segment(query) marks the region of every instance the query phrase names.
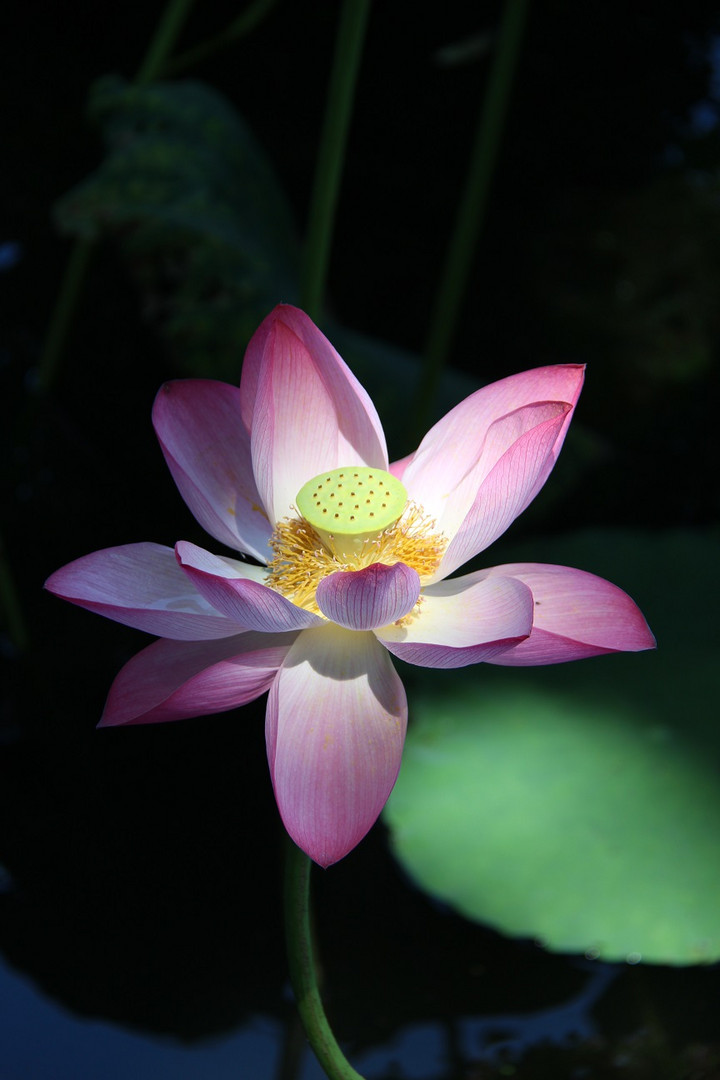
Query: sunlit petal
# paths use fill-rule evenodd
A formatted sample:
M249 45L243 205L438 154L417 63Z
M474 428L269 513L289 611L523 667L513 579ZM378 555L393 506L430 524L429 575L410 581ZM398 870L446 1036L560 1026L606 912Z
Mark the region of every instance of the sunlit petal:
M497 381L477 391L465 399L443 417L425 436L404 472L403 480L411 496L425 501L426 508L434 515L442 517L442 508L437 500L458 485L483 453L489 432L498 421L527 407L551 403L566 403L575 408L582 386L585 368L580 365L558 365L531 370ZM570 409L557 436L553 452L557 458L573 413ZM488 461L484 471L485 476L494 463L487 447ZM507 443L498 447L494 461L507 449Z
M400 659L420 666L450 668L464 666L490 659L528 636L531 632L533 612L532 594L529 588L517 579L499 576L487 581L477 580L472 575L437 584L424 590L418 613L399 625L386 626L376 631L376 635L386 648Z
M301 632L288 653L272 687L268 702L266 733L268 757L277 802L287 830L298 845L320 865L326 866L342 858L363 838L377 818L396 780L406 731L407 708L404 690L389 658L371 633L353 632L330 626Z
M262 352L259 342L253 342L250 357L252 362L240 386L246 412L252 400L251 444L254 473L259 490L274 522L289 514L297 493L305 482L326 469L358 463L387 469L387 453L381 426L372 402L331 345L303 313L293 308L283 306L275 309L261 327Z
M548 416L515 440L498 460L475 492L472 503L460 522L455 519L447 534L451 539L436 577L445 577L487 547L500 536L537 495L547 479L555 463L555 446L566 419L568 405L554 403L547 410Z

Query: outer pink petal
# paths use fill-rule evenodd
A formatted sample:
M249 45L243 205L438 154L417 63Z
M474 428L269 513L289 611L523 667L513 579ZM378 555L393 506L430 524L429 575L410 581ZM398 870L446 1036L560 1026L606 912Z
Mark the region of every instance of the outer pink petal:
M135 628L163 637L180 640L194 640L222 638L237 634L238 628L204 599L178 567L173 550L153 543L137 543L97 551L67 564L49 577L44 586L51 592L78 605Z
M510 576L526 584L532 591L535 604L534 627L529 638L491 661L503 665L538 665L563 662L618 651L639 651L655 647L655 640L636 604L624 591L611 583L590 573L566 567L543 564L519 563L500 566L470 576L477 579L493 580L497 576Z
M376 631L376 635L389 651L406 662L427 667L454 668L488 660L529 636L532 627L533 601L531 590L520 581L509 576L484 581L470 575L428 587L423 592L419 614L402 626L391 625Z
M266 736L269 763L279 810L290 836L315 861L325 867L345 856L367 833L385 804L398 773L406 729L407 707L404 689L389 658L371 633L359 633L330 626L302 632L291 648L272 687L268 702Z
M481 484L513 443L527 432L555 415L564 417L557 429L552 450L553 461L557 458L582 386L584 368L575 364L536 369L503 379L472 394L452 410L430 430L415 453L394 466L410 494L436 521L439 529L451 540L471 506Z
M328 619L344 627L355 630L369 630L386 625L402 617L412 610L420 594L420 580L416 571L401 562L391 566L377 563L358 571L339 571L329 575L321 581L316 592L317 604Z
M218 642L180 643L162 640L150 645L127 663L113 682L99 726L110 726L164 722L225 711L253 700L268 689L294 638L293 634L267 635L248 633Z
M153 421L165 458L180 492L195 518L208 533L227 546L244 551L262 561L267 561L269 553L267 542L271 532L271 526L256 487L252 469L249 434L242 420L239 389L230 385L209 380L178 380L164 385L158 393L153 408Z
M459 483L482 452L488 431L496 421L527 406L545 402L565 402L575 407L582 385L585 368L580 365L559 365L535 369L500 380L477 391L458 404L429 431L413 455L403 481L414 496L422 500L423 493L434 492L436 487L448 489ZM559 452L572 416L569 412L555 446L555 455Z
M175 550L179 564L202 596L215 608L234 622L236 628L271 633L302 629L315 625L322 625L323 619L297 606L264 583L260 575L267 576L267 572L261 568L246 566L231 560L215 556L190 542L178 542Z
M343 465L364 464L387 469L387 453L380 421L369 397L324 336L303 313L292 307L280 306L264 322L249 347L241 385L243 407L247 416L252 401L251 440L253 467L258 488L274 522L287 515L302 485L322 471Z
M450 531L451 540L435 578L443 578L488 546L500 536L537 495L552 470L556 459L555 446L566 421L568 406L555 402L548 410L549 417L520 436L499 459L476 491L474 499L462 521Z

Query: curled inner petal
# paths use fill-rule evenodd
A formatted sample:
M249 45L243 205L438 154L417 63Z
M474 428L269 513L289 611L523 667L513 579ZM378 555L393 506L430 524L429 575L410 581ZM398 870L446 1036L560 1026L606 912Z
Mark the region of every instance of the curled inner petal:
M367 630L393 623L407 615L417 603L420 592L420 580L416 571L400 562L392 566L376 563L364 569L352 572L342 571L329 575L319 584L316 599L323 613L335 623L356 630Z

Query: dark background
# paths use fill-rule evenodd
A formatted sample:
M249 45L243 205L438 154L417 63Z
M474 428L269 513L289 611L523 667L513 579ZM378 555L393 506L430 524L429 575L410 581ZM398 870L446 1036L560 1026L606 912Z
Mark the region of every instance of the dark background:
M101 144L83 116L88 87L101 74L134 75L162 9L156 2L136 8L30 4L15 5L4 39L0 242L18 245L0 280L0 390L3 550L25 629L3 636L0 862L7 870L7 890L0 898L0 945L9 964L70 1011L191 1042L209 1033L232 1031L250 1013L268 1014L292 1028L280 918L282 838L264 761L263 701L235 713L146 729L94 732L107 689L120 666L144 644L143 635L62 604L42 592L42 582L57 566L96 548L142 540L201 539L167 474L150 425L151 400L162 381L186 372L143 313L143 299L113 244L98 249L56 378L46 395L33 392L33 374L71 246L53 227L52 205L101 161ZM513 529L513 537L593 525L639 528L701 527L717 523L717 394L720 264L718 80L720 69L720 13L715 3L666 5L559 1L532 5L489 206L452 350L452 364L479 384L546 362L588 362L588 380L578 415L577 455L559 470L558 491ZM419 353L489 69L497 4L423 7L390 0L372 9L349 145L328 285L328 309L345 326ZM412 889L390 857L381 824L354 854L318 880L318 919L330 1012L355 1053L381 1042L406 1023L454 1024L462 1015L536 1009L574 993L586 977L572 964L463 921ZM191 72L223 92L248 121L274 165L303 232L336 25L337 5L280 1L252 35ZM614 1075L621 1046L630 1075L660 1075L645 991L675 1056L667 1075L717 1076L717 969L623 971L600 1009L597 1040L568 1051L531 1050L517 1075ZM183 48L214 33L237 13L221 0L196 6L181 41ZM447 1077L491 1076L492 1066L458 1056ZM443 49L468 40L476 45L463 63L443 63ZM421 1065L402 1062L372 1075L431 1076ZM394 453L408 453L393 430L397 417L382 415ZM21 1049L9 1076L28 1076ZM67 1076L60 1056L48 1076ZM254 1075L241 1060L237 1075Z

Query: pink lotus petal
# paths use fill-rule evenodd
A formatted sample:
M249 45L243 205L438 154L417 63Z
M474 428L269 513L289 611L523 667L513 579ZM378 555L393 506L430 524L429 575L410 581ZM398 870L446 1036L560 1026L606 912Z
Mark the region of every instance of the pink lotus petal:
M413 459L413 454L409 454L403 458L390 463L388 467L388 471L399 480L402 481L406 470Z
M221 612L239 628L269 633L275 633L306 628L313 625L321 625L323 621L320 617L297 606L264 583L267 573L266 569L241 564L229 559L218 557L189 542L179 542L175 549L178 563L202 596L216 609Z
M260 370L270 334L277 323L281 323L300 339L316 364L327 385L336 387L336 398L340 406L348 406L352 417L356 414L358 400L362 409L357 414L359 421L358 434L361 440L367 442L364 453L371 456L379 452L383 460L387 461L383 429L371 398L328 340L303 311L290 305L279 304L270 312L251 339L244 358L240 387L242 396L242 412L247 428L251 431ZM366 429L368 420L375 434Z
M623 590L607 581L587 572L562 566L528 563L518 563L495 567L469 576L476 579L493 580L496 576L511 576L531 588L535 603L534 626L529 638L494 659L493 663L509 666L542 665L569 661L619 651L638 651L655 648L655 640L636 604Z
M411 498L422 506L435 521L439 530L451 541L472 506L478 490L487 476L513 444L533 428L554 417L561 416L551 451L554 462L560 450L582 385L583 367L568 365L537 369L502 380L472 394L452 410L431 429L409 461L397 463L403 467L402 479Z
M476 460L471 463L469 459L466 463L467 470L458 482L451 485L442 481L444 455L438 455L435 492L427 491L423 505L435 515L439 528L450 539L454 538L478 497L483 484L502 459L515 448L520 449L524 445L520 441L550 422L552 428L551 439L548 449L550 453L571 405L561 402L542 402L523 407L495 421L486 432ZM550 467L555 463L552 457Z
M471 507L452 537L436 576L436 580L445 577L487 547L500 536L537 495L546 481L555 463L554 446L565 422L568 405L555 403L548 408L549 417L516 440L496 463L478 489Z
M256 487L252 469L249 434L242 421L239 389L220 382L198 379L176 381L165 384L158 393L153 408L153 423L166 460L180 493L199 524L214 538L231 548L241 550L265 563L270 553L266 544L272 529Z
M362 839L379 815L397 778L406 729L407 707L404 690L388 656L372 634L342 630L334 625L302 632L291 647L272 687L268 702L266 730L267 752L276 798L285 827L295 842L315 861L325 867L342 858Z
M288 515L302 485L323 470L356 463L387 469L387 454L382 428L371 400L324 336L301 311L281 305L264 322L251 343L241 385L243 407L247 416L252 401L251 440L253 467L258 488L274 522Z
M454 668L488 660L529 636L532 627L533 601L531 590L520 581L508 576L485 581L470 575L424 588L418 615L408 620L407 625L385 627L374 632L388 650L403 661L425 667Z
M402 617L412 610L420 594L420 578L415 570L401 563L390 566L378 563L357 571L339 571L329 575L322 580L316 591L317 604L326 617L339 625L355 630L368 630L387 625Z
M163 637L179 640L218 639L238 634L238 628L204 599L178 567L173 550L155 543L136 543L97 551L67 564L49 577L44 586L51 592L80 606L132 627Z
M253 700L268 690L296 635L266 635L247 633L216 642L174 642L163 640L154 643L132 658L121 670L112 684L99 727L158 723L226 711Z
M536 369L511 376L484 387L462 401L431 428L414 454L403 481L411 494L422 501L423 493L451 488L461 481L468 470L478 459L490 429L497 421L530 405L552 402L566 402L574 408L582 387L584 367L580 365L557 365ZM556 458L562 445L572 415L569 411L555 447Z

